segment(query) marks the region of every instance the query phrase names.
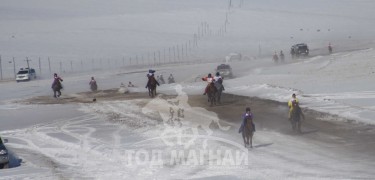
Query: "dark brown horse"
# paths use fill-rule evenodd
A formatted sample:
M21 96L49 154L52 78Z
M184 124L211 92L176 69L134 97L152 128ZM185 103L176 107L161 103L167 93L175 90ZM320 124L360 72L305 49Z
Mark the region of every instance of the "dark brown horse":
M213 81L211 84L210 82L207 93L208 98L208 102L210 102L210 106L216 105L216 99L217 89L214 84Z
M298 104L299 103L293 102L292 107L293 105L293 108L291 112L291 120L292 128L293 130L298 132L301 133L301 116L304 120L305 119L304 115L301 109Z
M147 78L149 79L148 80L147 87L149 92L149 96L153 98L155 95L156 97L156 86L159 85L159 84L154 77L155 76L151 76Z
M242 135L244 142L245 147L247 146L245 145L250 145L250 148L252 148L252 139L254 132L253 122L252 122L253 120L251 116L249 116L245 117L245 119L246 121L244 127L242 131Z

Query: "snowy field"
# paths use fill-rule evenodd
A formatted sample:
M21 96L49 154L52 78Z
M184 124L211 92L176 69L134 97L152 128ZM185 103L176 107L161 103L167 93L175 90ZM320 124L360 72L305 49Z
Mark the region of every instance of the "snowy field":
M248 60L228 62L232 67L235 77L224 81L225 93L265 99L286 103L295 92L305 111L312 110L322 113L313 120L342 123L349 129L358 125L368 126L367 131L357 132L374 138L375 112L375 50L373 33L375 16L375 2L354 0L306 1L288 0L284 1L208 0L174 1L169 0L139 1L49 1L30 0L26 1L1 0L0 9L0 48L4 76L10 77L13 72L12 57L33 59L31 66L38 68L37 57L79 62L102 58L111 61L145 56L145 60L136 66L116 64L104 65L100 71L61 72L64 88L60 102L52 98L50 75L45 73L37 80L19 83L7 80L0 82L0 136L10 140L6 145L11 151L13 168L0 170L0 179L126 179L130 178L143 179L370 179L375 177L373 170L375 163L372 150L354 151L356 144L337 135L323 132L318 130L304 135L296 135L261 125L260 121L255 114L255 122L259 128L254 137L254 149L244 148L242 138L238 133L240 114L236 120L222 118L208 106L194 107L186 102L202 94L206 84L198 79L210 72L232 52L240 52ZM82 94L89 90L88 83L91 76L95 76L100 90L117 89L121 83L133 82L137 87L131 89L126 99L98 98L96 103L73 102L75 98L82 98ZM163 74L165 79L172 73L178 83L158 86L158 93L178 96L150 99L145 93L145 75L150 67L155 69L157 75ZM187 45L184 53L170 64L155 65L154 53L175 47ZM306 42L311 50L309 58L291 59L288 52L292 44ZM180 108L185 109L180 128L168 124L170 109L164 107L175 108L176 115ZM284 50L287 60L283 63L274 63L271 59L273 52ZM272 110L281 120L287 113L287 107ZM36 104L28 99L37 97L47 99L51 104ZM329 55L327 47L330 42L335 52ZM169 62L171 57L162 54L162 62ZM199 46L188 46L196 40ZM14 162L22 158L21 166ZM151 54L151 60L146 60L147 54ZM374 147L371 139L368 147ZM367 144L366 138L360 144Z

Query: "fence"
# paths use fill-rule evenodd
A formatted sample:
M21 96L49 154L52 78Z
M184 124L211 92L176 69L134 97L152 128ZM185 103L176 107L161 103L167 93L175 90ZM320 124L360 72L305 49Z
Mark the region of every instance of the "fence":
M207 22L201 22L198 26L197 31L193 34L192 38L183 43L179 43L172 46L149 52L142 53L127 57L117 58L92 58L80 59L76 58L46 57L28 56L30 57L16 57L4 55L0 55L0 80L11 80L15 78L16 74L20 68L31 68L35 69L38 77L47 77L56 72L61 74L68 73L75 73L111 69L133 66L156 66L165 64L189 62L198 60L194 53L194 51L198 49L199 41L203 40L205 36L224 36L227 31L227 25L229 24L228 15L233 5L233 1L229 0L228 9L225 15L224 23L217 29L213 30ZM241 0L239 2L239 7L243 6L244 2Z

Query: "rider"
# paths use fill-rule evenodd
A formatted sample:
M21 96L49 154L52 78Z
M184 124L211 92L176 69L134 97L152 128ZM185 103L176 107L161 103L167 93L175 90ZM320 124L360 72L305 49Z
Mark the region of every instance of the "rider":
M89 83L90 87L93 87L91 89L94 91L98 90L97 89L97 84L95 79L93 78L95 77L91 77L91 81Z
M54 89L54 95L53 97L60 97L61 95L61 91L59 90L63 88L61 84L61 82L64 80L58 76L57 73L54 73L54 80L51 87L53 90L55 85L56 86L60 86L57 88L58 95L56 96L56 92Z
M147 77L152 76L154 76L155 70L149 69L147 76L146 74Z
M276 51L273 56L273 60L276 62L278 62L278 58L279 59Z
M207 85L205 89L205 91L203 95L206 95L209 87L210 83L214 82L214 78L212 76L210 72L207 77L202 78L203 81L207 81L208 84Z
M293 109L293 101L296 101L294 102L299 103L299 101L296 97L296 94L293 93L292 96L292 100L291 98L288 102L289 112L289 116L288 117L290 121L291 118L291 113Z
M175 82L174 79L173 75L171 73L170 76L168 78L168 83L174 83Z
M241 126L239 130L239 132L240 134L243 130L247 122L247 120L245 119L250 118L252 120L253 120L253 114L251 113L251 109L248 107L247 107L244 114L242 116L243 122L242 120ZM253 121L252 121L253 131L254 133L255 131L255 125Z
M224 79L220 74L219 72L216 72L214 79L214 82L219 82L221 85L223 83L223 79ZM225 90L223 84L222 86L223 92Z
M147 73L148 80L145 88L148 88L150 84L150 79L153 79L151 78L155 79L154 74L153 73L149 73L148 75ZM159 82L155 80L157 85L160 86Z
M280 58L282 62L283 61L285 60L285 56L282 50L281 49L279 56L280 54Z

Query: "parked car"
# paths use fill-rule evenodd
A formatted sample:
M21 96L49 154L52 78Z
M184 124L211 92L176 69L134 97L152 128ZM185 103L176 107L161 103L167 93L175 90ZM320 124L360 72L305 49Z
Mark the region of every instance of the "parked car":
M7 141L7 139L6 139L3 141L0 136L0 169L4 168L8 168L9 166L9 158L8 151L5 146L4 143L8 142Z
M32 79L36 79L36 74L35 69L29 68L31 69L27 68L21 68L18 72L16 76L16 80L17 82L22 81L28 81Z
M296 44L291 47L291 52L290 52L293 57L295 56L298 57L301 55L308 56L309 54L309 50L308 46L304 43L299 43L301 44Z
M231 69L230 65L226 64L220 64L218 67L217 65L216 72L219 72L222 77L231 77L229 78L233 77L232 68Z

